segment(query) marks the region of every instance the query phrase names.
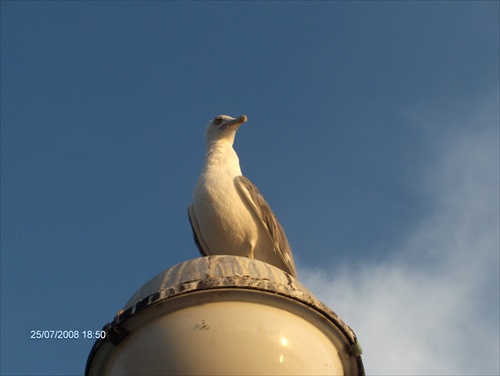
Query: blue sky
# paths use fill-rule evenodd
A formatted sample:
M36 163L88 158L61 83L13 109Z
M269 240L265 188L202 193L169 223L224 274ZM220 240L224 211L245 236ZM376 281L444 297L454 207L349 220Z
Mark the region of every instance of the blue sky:
M208 121L218 114L247 115L249 120L239 129L235 145L245 175L259 187L287 232L301 281L345 320L356 332L363 347L365 367L368 374L499 374L499 3L495 1L387 2L88 2L1 1L1 375L82 375L93 340L31 340L31 329L100 330L144 282L173 265L198 256L187 217L187 207L204 158L204 130Z

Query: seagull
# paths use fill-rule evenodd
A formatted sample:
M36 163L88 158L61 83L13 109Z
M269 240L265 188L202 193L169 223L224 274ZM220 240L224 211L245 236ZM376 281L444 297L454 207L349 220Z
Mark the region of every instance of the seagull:
M238 157L233 147L236 131L248 119L245 115L235 118L225 115L218 115L206 127L206 154L203 168L194 188L192 201L187 208L195 242L202 256L217 255L228 255L243 256L266 262L279 268L292 276L297 277L293 256L284 231L273 212L255 185L248 179L242 175Z

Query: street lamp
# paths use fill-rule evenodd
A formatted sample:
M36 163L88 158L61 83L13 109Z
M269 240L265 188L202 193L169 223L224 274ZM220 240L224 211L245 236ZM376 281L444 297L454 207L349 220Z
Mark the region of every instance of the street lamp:
M87 361L86 376L101 375L251 375L308 374L364 375L361 350L354 333L336 314L313 296L299 281L276 267L254 259L232 256L208 256L183 262L154 277L133 295L113 321L105 326L106 337L96 340Z

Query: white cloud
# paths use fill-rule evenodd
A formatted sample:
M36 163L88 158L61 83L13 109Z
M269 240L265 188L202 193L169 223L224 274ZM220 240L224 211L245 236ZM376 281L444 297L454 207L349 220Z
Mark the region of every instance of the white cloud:
M432 212L405 238L404 245L390 262L373 265L366 264L356 268L343 265L334 271L301 270L301 280L325 303L341 316L355 331L364 350L363 358L367 374L399 375L446 374L499 374L499 199L498 108L496 103L475 118L463 122L464 126L456 126L440 140L437 156L422 179L422 191L432 203Z

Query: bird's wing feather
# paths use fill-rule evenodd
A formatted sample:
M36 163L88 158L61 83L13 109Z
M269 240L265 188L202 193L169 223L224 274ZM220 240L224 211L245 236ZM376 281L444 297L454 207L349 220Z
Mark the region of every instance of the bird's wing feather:
M206 256L212 255L204 240L201 234L194 210L191 203L188 207L188 215L192 230L194 240L198 248L201 255Z
M295 277L297 276L294 261L290 247L284 231L270 207L261 194L256 186L247 178L243 176L237 176L234 180L235 186L242 195L267 230L266 232L274 245L275 252L276 251L286 267L288 273Z

